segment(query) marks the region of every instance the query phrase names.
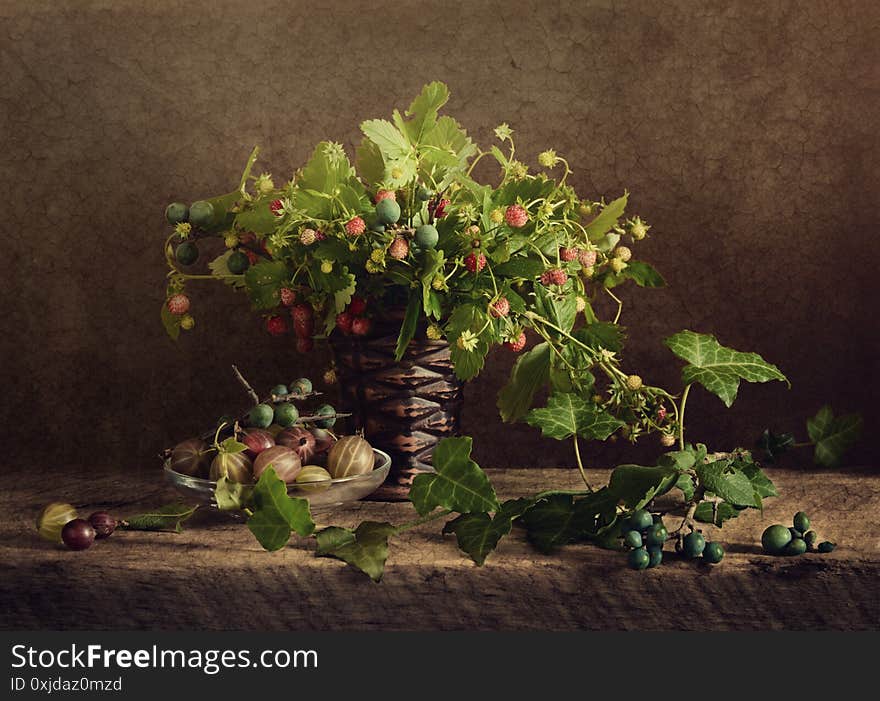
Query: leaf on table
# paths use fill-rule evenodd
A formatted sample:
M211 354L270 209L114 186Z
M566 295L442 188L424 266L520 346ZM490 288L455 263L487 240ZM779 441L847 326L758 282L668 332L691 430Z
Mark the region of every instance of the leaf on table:
M807 421L808 434L815 447L814 459L815 463L821 466L830 468L839 466L844 454L860 437L863 426L863 418L858 414L851 414L835 417L830 406L825 404L815 416Z
M731 460L725 459L703 464L699 464L694 468L703 487L733 505L747 507L762 508L761 499L748 476L742 471L733 465Z
M155 531L171 531L179 533L182 531L182 524L186 521L197 511L199 507L180 503L175 503L162 506L148 512L128 517L121 522L119 527L128 530Z
M612 471L608 487L609 491L621 502L630 509L641 509L654 498L667 492L675 486L680 474L678 470L663 465L654 467L627 464L618 466Z
M689 363L682 369L682 379L685 384L698 383L717 396L729 407L734 403L741 379L751 382L783 381L790 385L787 379L776 366L769 363L757 354L740 352L720 345L714 336L686 330L665 339L665 343L675 355Z
M624 423L602 409L592 402L588 402L576 394L556 392L549 397L547 407L530 410L526 419L527 423L541 429L544 436L561 440L569 438L574 434L587 439L605 440Z
M396 532L396 527L386 522L363 521L355 530L333 526L323 529L316 534L317 547L315 555L333 557L339 559L368 575L375 582L379 582L383 576L385 563L388 555L388 538Z
M777 460L794 445L795 441L793 434L789 433L785 433L777 434L766 428L756 442L756 447L761 451L764 462L771 464Z
M712 524L716 526L721 527L725 521L738 517L742 509L734 506L724 501L716 502L710 500L706 500L698 504L694 513L694 519L700 522Z
M222 511L241 511L250 503L252 496L253 486L230 481L226 476L222 476L217 481L214 494L218 509Z
M472 442L471 437L443 438L434 449L433 458L434 473L421 473L414 478L409 497L419 514L424 515L438 507L459 513L482 512L493 512L499 507L494 488L486 474L470 457Z
M549 345L545 341L535 346L527 352L521 355L512 369L510 378L499 394L497 406L505 423L519 420L527 414L538 389L544 386L549 379L551 352Z
M527 531L528 540L541 552L548 553L559 546L585 539L593 539L601 535L603 528L614 522L617 499L608 488L602 488L580 499L575 499L571 494L553 494L542 499L523 513L521 520Z
M248 519L247 526L265 550L274 551L284 547L289 540L292 531L296 531L301 536L309 536L315 529L310 513L308 499L292 497L287 494L287 485L278 477L273 468L269 467L263 472L253 490L252 505L253 515Z
M454 533L457 539L458 547L469 556L479 566L483 565L488 555L495 549L502 538L510 533L514 520L536 503L534 498L520 498L504 502L494 515L482 512L465 513L446 523L443 529L443 534Z

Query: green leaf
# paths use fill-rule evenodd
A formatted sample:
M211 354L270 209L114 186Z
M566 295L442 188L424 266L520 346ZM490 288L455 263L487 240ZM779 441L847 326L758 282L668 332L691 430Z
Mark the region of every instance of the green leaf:
M290 497L287 492L287 485L277 477L274 469L270 466L263 472L253 490L253 514L246 524L265 550L274 551L286 546L292 531L296 531L301 536L308 536L315 530L309 509L308 499Z
M624 212L627 204L628 194L624 194L623 196L607 204L603 209L585 228L588 238L594 243L598 243L601 238L615 225Z
M128 530L153 531L173 531L178 533L182 532L182 524L186 521L197 511L199 507L180 503L176 503L159 507L151 511L126 518L120 523L119 527Z
M235 219L235 223L236 227L243 231L253 232L260 235L267 235L273 233L277 226L279 220L270 209L271 199L264 199L255 202L249 205L236 214Z
M541 260L520 256L515 256L508 261L494 268L493 273L497 277L506 277L514 279L520 279L533 280L537 277L544 271L545 265Z
M587 439L606 440L614 431L626 424L592 403L586 401L576 394L556 392L549 397L547 407L531 410L526 419L527 424L540 428L544 436L561 440L569 438L575 434Z
M442 190L445 185L452 180L452 174L461 172L466 167L468 160L477 152L477 147L455 119L448 116L444 116L438 119L436 124L421 137L421 145L419 149L421 168L425 171L434 171L434 177L445 172L445 177L438 185L438 189Z
M163 302L160 316L162 323L169 337L173 340L178 340L181 331L179 317L173 314L169 311L165 302Z
M537 312L542 315L567 333L571 331L577 315L577 296L571 293L570 287L564 289L562 293L557 293L542 285L536 285L535 290ZM556 331L550 331L555 335ZM571 285L570 280L567 285Z
M334 192L337 186L350 181L354 177L354 172L348 159L338 144L324 141L317 144L308 162L295 180L294 204L299 207L298 196L303 192L308 190L327 195Z
M358 172L365 182L372 184L377 184L384 180L385 172L385 163L381 152L379 148L375 143L368 139L364 139L356 150L356 166Z
M626 506L631 509L641 509L654 498L667 492L675 486L678 480L680 473L673 468L662 466L651 467L635 465L620 465L612 471L608 487L609 491Z
M247 445L238 441L233 437L229 437L220 444L220 452L231 454L235 454L243 452L247 450Z
M835 417L830 405L824 405L815 416L807 421L808 436L815 445L814 461L818 465L831 468L839 466L845 452L859 440L863 426L863 418L858 414L852 414Z
M316 555L333 557L343 561L366 574L375 582L379 582L383 576L385 563L388 555L388 538L396 532L395 526L386 522L364 521L354 530L332 526L321 530L316 535L317 546Z
M647 263L640 261L632 260L627 263L627 267L622 272L622 276L633 280L638 285L642 287L653 288L657 288L664 287L666 283L664 279L657 270Z
M695 493L695 485L692 476L688 474L680 474L674 486L676 488L682 491L685 503L690 502Z
M736 506L761 508L760 498L748 476L733 465L729 459L724 459L705 464L699 464L694 467L701 484L706 490L715 494L724 500Z
M422 303L421 296L414 292L410 294L404 319L402 323L395 352L395 360L400 361L405 353L407 347L415 333L421 309Z
M244 274L245 285L249 296L255 309L259 310L272 309L280 303L280 289L283 283L289 276L289 272L284 262L280 261L272 261L260 263L250 267Z
M594 350L608 350L614 352L618 352L622 351L624 343L624 332L622 328L616 324L609 322L597 322L588 324L577 330L572 334L575 338Z
M499 505L494 489L485 473L470 457L472 442L470 437L446 438L438 442L433 454L433 466L436 472L419 474L414 478L409 497L419 514L424 515L438 507L461 513L496 511Z
M436 124L438 111L448 101L449 95L448 87L440 81L434 81L424 86L420 95L415 98L406 111L406 116L412 118L405 125L406 132L411 142L417 144Z
M245 280L243 275L230 273L228 266L228 259L235 252L230 249L207 264L212 275L234 288L241 288L245 286Z
M489 348L487 337L491 332L486 325L488 318L486 312L473 304L462 304L455 309L450 317L447 327L447 336L451 345L450 353L454 366L455 373L458 378L466 381L476 376L483 367ZM457 340L466 331L477 335L475 346L470 350L459 346Z
M617 499L608 488L602 488L578 500L569 494L557 494L549 495L524 512L521 519L527 530L527 537L539 551L546 553L550 552L556 547L587 538L591 539L601 535L602 531L614 522Z
M773 380L783 381L790 385L787 379L776 366L769 363L757 354L740 352L720 345L714 336L686 330L665 339L665 343L675 355L690 363L683 368L682 379L686 385L697 382L716 395L729 407L734 403L741 379L750 382L765 382Z
M493 517L484 512L465 513L450 521L444 526L443 533L454 533L457 539L458 547L469 556L479 566L483 565L489 553L495 550L499 541L511 531L514 519L518 518L529 508L534 505L535 500L530 498L521 498L504 502Z
M659 465L673 468L680 472L684 472L692 469L697 461L697 453L690 445L684 450L668 452L661 456L658 462Z
M756 442L756 447L762 454L763 461L769 464L776 462L781 456L794 446L795 442L793 434L789 433L785 433L777 434L766 428Z
M219 510L224 511L238 511L242 510L250 503L253 489L252 485L248 485L230 481L226 476L222 476L217 482L214 493L216 503Z
M697 505L694 515L695 520L705 523L710 523L716 526L721 527L725 521L738 517L741 510L726 502L722 501L717 503L709 500L706 500Z
M545 385L549 378L551 351L549 345L546 342L539 344L520 356L513 368L508 382L499 394L497 405L503 420L507 422L517 421L525 416L529 410L537 390Z
M412 148L405 135L400 132L392 123L387 120L376 119L363 122L359 127L365 136L378 146L386 162L405 158L411 153Z
M778 496L778 492L774 485L757 463L751 462L741 463L737 461L736 465L748 478L760 498L773 497Z

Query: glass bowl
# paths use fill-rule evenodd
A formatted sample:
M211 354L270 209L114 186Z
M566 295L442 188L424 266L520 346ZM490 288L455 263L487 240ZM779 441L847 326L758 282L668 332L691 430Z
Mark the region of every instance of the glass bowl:
M375 463L372 471L364 474L322 481L288 485L288 494L293 497L299 497L309 499L311 512L322 511L357 501L372 493L382 485L387 477L391 466L391 458L386 452L374 448ZM178 473L170 468L170 459L165 459L164 470L166 481L186 498L216 508L214 493L216 482L206 479Z

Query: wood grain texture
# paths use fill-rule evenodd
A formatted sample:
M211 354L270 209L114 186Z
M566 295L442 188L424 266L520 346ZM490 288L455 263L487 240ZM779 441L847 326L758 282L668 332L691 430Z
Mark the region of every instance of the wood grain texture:
M439 523L428 524L394 539L384 581L378 586L338 561L313 557L313 542L299 540L276 554L262 551L246 528L217 515L197 521L182 534L121 532L79 554L40 541L33 530L33 517L47 501L75 496L83 514L98 507L129 515L171 497L155 471L129 475L93 469L76 474L21 473L0 498L4 518L0 523L0 627L25 629L368 630L384 629L601 630L758 630L809 629L874 630L880 628L880 545L875 526L880 494L880 478L864 473L807 473L777 470L771 475L785 497L767 500L765 514L747 513L711 535L728 546L724 561L711 569L671 558L658 569L637 573L626 569L623 555L584 545L570 546L548 557L535 552L516 531L480 569L458 551L453 538L439 535ZM788 522L796 509L806 509L822 536L840 544L835 553L787 559L761 555L759 535L769 522ZM519 496L545 487L576 488L578 478L571 470L491 471L501 497ZM351 526L364 519L404 521L415 515L409 504L362 503L332 514L333 524ZM595 484L607 479L607 471L589 471ZM320 515L320 525L329 525L331 516Z

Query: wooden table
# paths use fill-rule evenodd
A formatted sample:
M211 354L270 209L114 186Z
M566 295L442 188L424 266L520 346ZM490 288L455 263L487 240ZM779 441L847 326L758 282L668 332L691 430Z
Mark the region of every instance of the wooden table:
M175 499L159 473L15 471L4 489L0 527L0 629L252 629L256 630L487 629L574 630L578 629L721 630L760 629L879 629L880 621L880 475L871 471L828 473L776 469L770 473L783 497L767 500L765 513L748 512L711 536L728 547L723 563L712 568L670 558L661 567L643 572L627 570L623 555L586 545L569 546L548 557L534 551L516 529L480 569L458 550L453 537L440 535L440 522L428 523L393 540L384 581L377 585L337 560L314 557L314 541L294 539L289 547L273 554L262 551L245 526L216 515L195 522L181 534L121 532L83 552L71 552L39 540L32 521L45 503L55 500L73 501L84 515L101 508L123 516ZM775 522L788 523L796 509L807 510L821 536L840 544L832 554L778 559L761 554L759 540L764 526ZM489 471L501 497L520 496L546 487L575 488L579 481L575 470ZM364 502L317 518L319 525L353 525L364 519L400 522L415 515L407 503ZM607 480L607 471L591 471L594 484Z

